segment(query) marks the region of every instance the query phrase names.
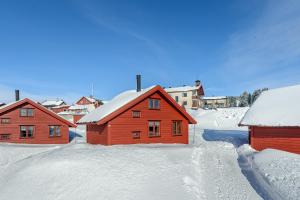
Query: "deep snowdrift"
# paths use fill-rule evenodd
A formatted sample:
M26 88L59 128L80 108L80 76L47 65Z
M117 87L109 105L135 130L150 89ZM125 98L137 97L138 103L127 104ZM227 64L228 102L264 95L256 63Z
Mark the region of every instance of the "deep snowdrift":
M280 194L282 198L287 199L293 199L297 200L300 196L300 157L299 155L282 151L270 149L268 149L258 153L254 155L254 167L258 170L268 183L272 187Z

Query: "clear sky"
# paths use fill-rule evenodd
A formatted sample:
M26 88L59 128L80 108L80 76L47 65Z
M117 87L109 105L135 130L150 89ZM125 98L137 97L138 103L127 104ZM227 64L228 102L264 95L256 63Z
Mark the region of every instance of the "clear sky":
M245 90L249 91L263 87L273 88L300 83L300 0L262 0L216 1L136 0L79 1L65 0L18 0L2 0L0 5L0 101L13 101L15 88L21 89L21 96L41 100L48 98L63 98L71 103L81 96L91 94L91 85L94 84L95 96L107 100L122 91L135 88L135 74L142 74L142 87L158 84L166 87L194 84L194 80L198 79L202 81L206 95L239 95Z

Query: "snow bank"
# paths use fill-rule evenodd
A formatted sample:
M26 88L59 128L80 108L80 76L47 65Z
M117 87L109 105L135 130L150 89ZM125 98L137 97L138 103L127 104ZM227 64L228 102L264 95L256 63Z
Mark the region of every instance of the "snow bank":
M238 124L248 109L248 107L244 107L242 108L238 107L236 108L220 108L216 110L206 110L202 109L194 110L187 110L197 121L199 126L203 129L220 130L247 130L247 127L239 127Z
M107 147L99 145L75 144L77 145L69 145L41 152L37 148L35 154L16 161L9 162L5 167L0 168L0 200L21 200L25 199L36 200L54 200L71 199L75 200L90 199L107 199L138 200L142 199L146 200L165 199L165 200L182 199L193 200L197 198L193 190L190 190L185 178L194 176L192 173L191 156L193 150L185 145L136 145ZM9 150L17 155L20 151L17 146Z
M299 199L300 195L300 157L299 155L277 150L267 149L255 154L253 160L255 168L259 171L259 173L263 176L270 186L274 188L280 195L282 197L286 199L291 199L295 200Z

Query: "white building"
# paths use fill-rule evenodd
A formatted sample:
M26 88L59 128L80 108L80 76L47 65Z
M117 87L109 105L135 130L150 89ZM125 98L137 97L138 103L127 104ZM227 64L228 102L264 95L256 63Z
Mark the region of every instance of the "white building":
M229 107L229 102L227 97L225 96L213 96L209 97L203 97L202 100L202 104L204 108L222 108Z
M189 86L175 87L165 88L165 90L175 100L179 105L183 106L188 109L199 109L197 108L201 107L201 99L204 94L204 91L201 82L198 80L195 81L195 86Z

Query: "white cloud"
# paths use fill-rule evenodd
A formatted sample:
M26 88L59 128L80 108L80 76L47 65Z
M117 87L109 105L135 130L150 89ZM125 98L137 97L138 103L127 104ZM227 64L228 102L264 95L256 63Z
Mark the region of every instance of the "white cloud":
M287 84L300 75L300 33L300 1L295 0L283 1L274 1L272 0L267 3L261 15L254 25L243 30L233 33L225 49L225 62L221 69L232 74L235 78L260 85L257 80L263 81L267 85ZM285 72L285 76L291 76L291 80L286 77L280 78L279 73Z

